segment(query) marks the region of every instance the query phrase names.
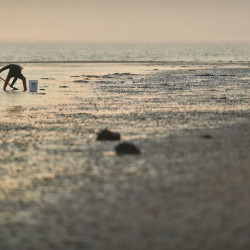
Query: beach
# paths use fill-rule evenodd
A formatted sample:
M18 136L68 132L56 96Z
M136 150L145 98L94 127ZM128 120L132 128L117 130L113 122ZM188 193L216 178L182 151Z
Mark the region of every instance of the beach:
M22 63L28 79L38 79L38 93L22 92L22 82L17 82L18 91L0 91L0 249L132 249L138 250L155 249L159 250L170 249L250 249L249 230L250 160L250 62L136 62L50 63ZM120 141L96 141L97 132L105 128L121 134L121 141L131 142L140 149L141 155L116 155L115 148Z

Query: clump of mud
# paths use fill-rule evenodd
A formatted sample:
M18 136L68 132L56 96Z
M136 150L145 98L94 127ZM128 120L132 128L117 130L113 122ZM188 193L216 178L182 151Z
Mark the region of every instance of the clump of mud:
M121 135L119 133L110 131L107 129L103 129L105 130L100 131L97 136L97 140L108 140L112 141L119 140L121 139Z
M121 143L115 147L115 150L118 155L131 154L140 154L141 152L134 144L125 142L123 143Z

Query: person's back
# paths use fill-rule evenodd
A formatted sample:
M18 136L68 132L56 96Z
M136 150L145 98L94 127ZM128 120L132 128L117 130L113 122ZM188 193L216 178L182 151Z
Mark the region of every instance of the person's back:
M22 79L23 83L24 91L28 90L27 89L26 83L26 79L21 73L23 68L19 65L15 64L10 64L0 69L0 73L5 70L9 69L8 75L5 81L5 83L3 89L5 92L7 85L8 85L11 78L14 77L13 81L10 86L12 89L13 87L13 86L19 77L19 79Z

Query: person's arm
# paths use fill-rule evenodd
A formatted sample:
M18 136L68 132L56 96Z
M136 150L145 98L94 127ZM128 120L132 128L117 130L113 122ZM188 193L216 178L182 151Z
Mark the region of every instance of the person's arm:
M10 65L8 65L0 69L0 73L5 70L10 69Z

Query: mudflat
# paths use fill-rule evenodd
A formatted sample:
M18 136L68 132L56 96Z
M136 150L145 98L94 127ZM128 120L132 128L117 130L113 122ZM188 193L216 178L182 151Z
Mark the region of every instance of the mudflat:
M25 64L25 74L31 79L39 79L38 92L33 93L9 90L0 94L0 249L158 249L249 249L250 243L249 234L250 214L249 210L250 180L250 64L241 62L235 63L205 63L197 62L155 63L57 63ZM117 155L114 150L120 141L96 141L97 132L105 128L121 134L121 142L130 142L140 149L141 155ZM16 86L21 89L22 84L17 82Z

